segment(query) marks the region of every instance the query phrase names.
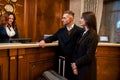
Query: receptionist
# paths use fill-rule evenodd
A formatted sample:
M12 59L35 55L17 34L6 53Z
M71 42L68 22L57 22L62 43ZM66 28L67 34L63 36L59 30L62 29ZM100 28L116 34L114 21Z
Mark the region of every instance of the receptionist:
M15 14L10 12L6 12L5 15L4 13L1 19L2 23L0 25L0 43L9 43L11 38L18 38L18 32L16 23L16 19Z

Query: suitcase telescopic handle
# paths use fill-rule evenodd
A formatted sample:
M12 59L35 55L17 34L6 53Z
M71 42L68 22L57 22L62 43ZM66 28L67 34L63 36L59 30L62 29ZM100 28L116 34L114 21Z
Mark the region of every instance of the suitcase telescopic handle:
M58 57L60 58L58 59L65 60L65 57L61 56Z
M63 62L63 66L62 75L64 78L65 74L65 57L61 56L59 56L59 68L58 72L60 75L61 69L61 59Z

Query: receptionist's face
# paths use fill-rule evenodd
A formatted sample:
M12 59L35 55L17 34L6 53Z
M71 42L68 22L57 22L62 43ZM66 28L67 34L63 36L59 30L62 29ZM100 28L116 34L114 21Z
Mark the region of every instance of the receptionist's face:
M14 16L13 15L9 15L8 20L8 24L11 25L12 25L12 23L14 20Z

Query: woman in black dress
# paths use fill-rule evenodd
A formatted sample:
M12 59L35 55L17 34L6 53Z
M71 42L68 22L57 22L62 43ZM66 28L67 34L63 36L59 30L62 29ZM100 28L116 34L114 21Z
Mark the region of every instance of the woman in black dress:
M94 13L92 12L84 12L82 15L82 16L80 20L80 25L83 26L83 27L85 30L83 34L82 38L79 39L77 43L75 51L73 55L73 63L71 63L71 66L73 70L73 73L78 76L78 79L76 80L96 80L96 60L95 55L98 42L98 38L96 28L96 18Z

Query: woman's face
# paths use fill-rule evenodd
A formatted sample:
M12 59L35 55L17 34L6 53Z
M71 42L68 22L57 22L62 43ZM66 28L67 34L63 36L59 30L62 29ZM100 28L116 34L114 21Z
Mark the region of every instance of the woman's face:
M84 27L85 25L86 27L86 20L85 22L84 18L81 17L80 20L80 25Z
M11 25L12 25L12 24L14 20L14 16L13 15L9 15L8 20L8 24Z

